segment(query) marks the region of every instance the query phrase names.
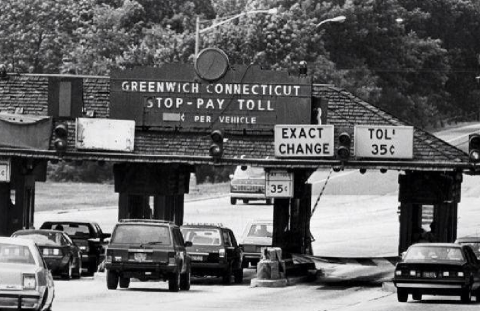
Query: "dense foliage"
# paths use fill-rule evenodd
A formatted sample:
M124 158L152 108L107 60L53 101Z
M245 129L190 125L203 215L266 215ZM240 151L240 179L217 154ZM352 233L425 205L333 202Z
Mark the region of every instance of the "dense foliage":
M480 2L473 0L329 0L322 1L306 0L61 0L4 0L0 22L0 63L7 64L10 71L41 73L67 73L107 75L112 67L153 66L174 62L192 62L195 44L196 17L200 17L202 29L241 12L278 8L278 14L246 14L201 35L201 47L218 47L226 51L233 63L256 63L267 69L297 71L300 61L308 61L308 72L316 83L330 83L346 89L367 101L384 109L416 126L431 127L446 121L478 118L480 94L476 77L480 75ZM324 23L319 27L315 26L322 21L338 15L346 16L345 23Z

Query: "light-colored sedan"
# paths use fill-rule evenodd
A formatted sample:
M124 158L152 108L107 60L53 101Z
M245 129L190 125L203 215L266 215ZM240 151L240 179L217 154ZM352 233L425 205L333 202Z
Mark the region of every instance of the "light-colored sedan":
M54 299L54 284L52 274L48 269L40 253L38 248L33 241L19 238L12 238L0 237L0 309L25 310L50 310Z
M242 264L244 268L248 268L249 264L256 265L259 261L261 257L261 249L264 247L271 247L272 245L273 222L270 220L255 220L249 223L248 223L246 227L239 243L243 251L243 255Z

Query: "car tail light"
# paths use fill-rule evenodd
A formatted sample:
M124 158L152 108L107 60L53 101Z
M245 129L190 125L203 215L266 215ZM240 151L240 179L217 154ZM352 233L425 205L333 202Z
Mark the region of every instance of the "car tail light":
M89 252L89 247L84 245L79 247L81 251L85 252Z
M111 263L112 261L112 256L111 255L107 255L106 258L106 263Z
M57 248L44 248L43 251L43 255L46 256L63 256L61 249Z
M26 289L35 289L36 287L36 279L34 274L23 274L23 288Z
M219 257L221 258L225 258L226 251L224 250L226 249L220 249L219 252Z
M168 255L168 265L175 265L176 263L176 253L173 252L169 252Z

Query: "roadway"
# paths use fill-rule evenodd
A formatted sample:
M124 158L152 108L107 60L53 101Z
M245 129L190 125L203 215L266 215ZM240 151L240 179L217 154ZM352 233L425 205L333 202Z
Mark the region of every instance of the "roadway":
M164 309L193 310L230 309L235 310L447 310L468 310L479 307L480 303L474 301L468 305L461 304L458 297L441 297L427 296L420 302L398 303L392 289L383 283L392 277L393 265L379 259L376 266L320 264L316 265L324 273L314 282L297 284L283 288L250 288L250 279L256 276L253 269L245 270L244 284L223 286L220 279L194 279L190 292L168 293L167 283L151 283L131 282L131 289L111 291L107 290L103 273L77 280L67 281L59 280L55 282L57 292L53 310L139 310ZM371 170L362 175L356 170L352 171L332 172L311 221L314 254L325 256L372 257L397 256L398 237L397 192L399 171L389 171L384 174ZM244 204L230 205L228 195L213 199L185 202L185 222L221 222L233 230L238 239L242 235L244 225L251 219L272 219L272 206L261 204ZM480 205L479 177L465 175L462 187L462 200L459 206L458 235L476 234L479 228L480 218L476 207ZM102 209L74 210L67 212L36 212L35 223L37 227L45 220L62 219L96 219L108 233L116 222L117 212L116 206ZM309 180L314 186L312 201L314 205L331 171L318 171ZM455 139L461 142L469 133L480 128L472 126L439 133L445 140ZM457 139L461 134L463 139Z

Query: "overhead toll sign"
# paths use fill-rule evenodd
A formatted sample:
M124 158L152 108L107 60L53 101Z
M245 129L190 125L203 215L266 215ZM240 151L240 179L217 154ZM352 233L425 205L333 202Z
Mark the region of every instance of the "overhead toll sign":
M398 159L413 159L413 140L414 128L411 126L399 126L359 125L355 127L354 139L355 151L355 156L361 158L375 158Z
M334 154L334 125L275 125L275 157L332 157Z
M134 120L137 126L170 127L191 129L200 128L209 129L213 127L225 129L240 129L271 130L272 126L279 123L311 124L311 83L310 78L290 75L286 72L262 70L259 66L236 66L225 73L219 80L207 81L198 76L192 66L187 64L166 64L159 68L138 67L131 70L112 70L110 118Z

